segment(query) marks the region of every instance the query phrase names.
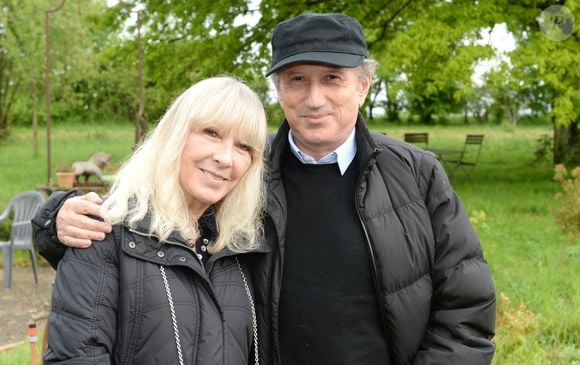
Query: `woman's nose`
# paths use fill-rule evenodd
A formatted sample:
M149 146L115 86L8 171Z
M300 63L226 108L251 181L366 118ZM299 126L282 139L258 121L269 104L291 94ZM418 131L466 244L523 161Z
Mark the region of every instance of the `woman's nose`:
M233 151L234 145L233 141L223 140L222 139L222 143L220 143L216 146L216 150L214 152L214 159L220 166L225 167L229 167L232 165L233 157Z

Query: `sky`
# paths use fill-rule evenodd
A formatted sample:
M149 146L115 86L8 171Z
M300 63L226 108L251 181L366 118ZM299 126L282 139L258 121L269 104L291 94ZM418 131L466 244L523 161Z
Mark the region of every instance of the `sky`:
M475 83L481 85L482 81L482 75L492 69L498 66L503 61L509 60L507 54L515 49L516 45L514 36L508 31L505 23L500 24L496 24L490 33L488 28L481 31L482 39L478 44L489 44L495 49L496 55L491 59L482 61L475 65L472 78Z

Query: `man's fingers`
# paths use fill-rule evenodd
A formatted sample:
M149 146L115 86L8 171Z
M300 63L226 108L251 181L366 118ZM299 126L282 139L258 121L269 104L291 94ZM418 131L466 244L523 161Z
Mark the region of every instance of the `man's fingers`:
M105 233L111 232L112 226L95 218L100 216L100 208L103 200L95 193L90 193L83 196L73 198L66 200L57 214L56 219L57 236L60 242L68 246L75 247L87 247L91 244L91 240L99 241L105 239Z
M99 195L94 192L90 192L80 197L84 200L86 200L94 203L100 205L104 202L103 201Z
M99 241L104 239L106 234L101 231L92 229L88 229L83 226L64 225L61 229L58 230L58 238L65 237L70 237L74 239ZM86 218L92 222L96 222L94 219Z
M75 224L72 219L80 215L90 215L96 217L100 217L100 209L102 201L94 192L84 196L76 197L66 200L56 217L60 219L65 223ZM87 195L96 195L92 197Z
M62 226L63 229L68 229L68 227L72 227L77 228L81 231L92 231L101 232L102 234L99 239L104 239L106 233L111 232L112 228L111 224L106 223L95 218L94 215L89 216L80 214L74 214L76 215L71 215L62 220L62 225L58 227L58 230L60 230ZM57 215L57 225L60 223ZM75 237L78 238L86 238L84 237ZM90 237L94 240L93 236Z
M59 236L69 236L78 239L101 240L105 239L106 232L110 232L111 225L97 220L93 218L81 215L79 215L69 221L72 223L63 223L59 225L57 231ZM57 226L59 223L57 218L57 220Z
M68 236L62 236L62 238L59 234L59 241L66 245L66 246L76 248L85 248L90 247L93 241L89 240L81 239L76 239L72 237Z

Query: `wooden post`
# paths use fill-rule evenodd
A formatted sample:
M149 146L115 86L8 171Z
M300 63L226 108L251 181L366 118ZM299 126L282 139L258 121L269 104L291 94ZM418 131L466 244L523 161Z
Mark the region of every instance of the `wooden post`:
M45 87L46 109L46 126L47 148L47 185L51 186L51 81L50 74L51 70L49 32L49 14L60 10L64 5L66 0L62 0L58 7L51 9L45 10L45 20L44 24L45 40Z
M33 323L28 325L28 338L31 348L31 364L33 365L37 365L37 353L36 349L37 337L37 330L36 323Z
M33 127L33 156L36 157L39 155L38 129L38 87L36 78L34 78L32 86L33 117L32 123Z
M140 12L136 10L137 16L137 37L138 59L138 76L139 98L139 104L138 111L136 117L136 127L135 146L137 147L142 141L147 133L148 128L148 124L144 109L144 98L143 75L143 56L142 52L141 29L141 25Z

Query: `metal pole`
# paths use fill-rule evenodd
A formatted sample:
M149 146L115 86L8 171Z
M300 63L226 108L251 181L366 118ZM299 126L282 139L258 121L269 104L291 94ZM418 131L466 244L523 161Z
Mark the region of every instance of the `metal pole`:
M45 87L46 109L46 126L47 148L47 185L51 186L51 86L50 69L51 65L50 58L49 26L49 13L58 12L64 5L67 0L62 0L59 6L55 8L46 10L45 15L44 32L45 30Z

